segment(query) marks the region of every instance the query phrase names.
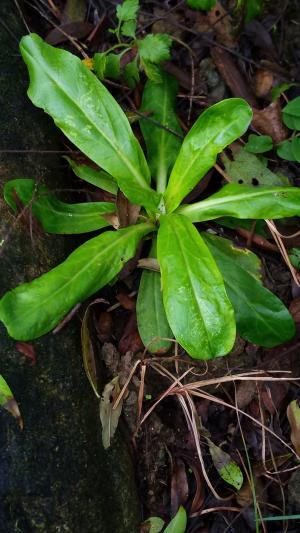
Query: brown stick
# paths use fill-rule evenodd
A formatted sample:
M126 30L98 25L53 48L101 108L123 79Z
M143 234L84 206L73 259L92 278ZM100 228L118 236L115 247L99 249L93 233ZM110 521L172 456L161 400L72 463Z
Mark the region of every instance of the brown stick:
M233 96L243 98L253 107L259 108L258 103L254 95L248 86L246 82L238 69L235 64L232 58L228 52L218 47L211 47L210 52L212 58L217 68L226 84L229 88L233 95Z

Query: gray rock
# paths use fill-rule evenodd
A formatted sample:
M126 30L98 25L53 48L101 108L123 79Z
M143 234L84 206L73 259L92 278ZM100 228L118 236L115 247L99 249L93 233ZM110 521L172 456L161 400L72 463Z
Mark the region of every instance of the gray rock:
M127 445L121 436L117 435L112 449L107 452L102 449L99 422L98 406L85 376L82 362L79 329L79 322L76 318L55 336L50 334L35 342L37 361L34 366L16 350L15 342L8 337L4 327L0 325L1 373L11 386L20 407L24 421L24 430L20 431L15 422L5 410L0 411L0 533L66 532L77 533L135 533L140 518L139 507L132 466ZM2 199L2 187L7 180L18 177L31 177L42 179L49 187L67 186L61 160L55 155L31 153L23 154L10 154L1 152L0 157L1 210L0 239L6 241L0 248L0 297L7 290L24 281L29 281L54 266L67 255L74 245L71 237L34 234L31 240L28 223L18 223ZM26 30L12 0L2 0L0 11L0 64L0 149L45 150L61 148L57 143L59 136L51 120L39 110L35 109L26 96L27 74L18 51L18 39Z

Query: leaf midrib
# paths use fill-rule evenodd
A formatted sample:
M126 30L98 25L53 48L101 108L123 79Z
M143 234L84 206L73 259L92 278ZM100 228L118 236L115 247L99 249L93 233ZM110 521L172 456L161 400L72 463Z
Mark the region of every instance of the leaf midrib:
M111 207L111 210L105 210L101 212L79 213L78 211L77 213L64 209L64 205L69 206L61 202L61 206L58 205L54 207L52 203L50 206L44 205L39 206L43 209L50 211L50 213L60 216L63 216L69 219L69 220L74 219L77 221L76 219L89 218L93 219L95 218L102 217L103 214L112 214L116 212L116 208L115 210L114 207ZM87 207L90 203L86 203ZM72 205L77 205L75 204L69 204ZM78 204L81 205L86 205L84 204ZM61 207L61 210L58 208Z
M282 192L287 193L300 194L300 188L299 190L295 187L290 188L288 187L273 187L275 188L262 189L255 191L251 192L249 191L241 193L235 194L231 194L230 196L213 199L203 200L189 206L181 208L179 212L186 216L193 215L194 212L201 208L209 208L230 203L245 199L247 200L252 199L258 196L265 196L269 194ZM198 215L201 217L201 211ZM201 218L199 220L197 217L197 221L201 221Z
M211 353L213 353L213 351L210 338L208 334L208 332L200 305L196 296L196 291L192 282L191 280L190 282L190 286L191 286L194 299L197 305L195 306L198 308L204 328L206 335L208 343L208 347ZM186 260L181 243L180 238L178 238L178 234L176 230L176 223L172 226L171 230L172 229L175 235L178 242L178 246L185 266L186 272L189 278L190 278L190 270L188 262Z
M199 151L197 152L196 150L196 154L195 156L191 161L190 165L186 168L185 174L181 174L180 178L181 179L176 182L176 186L173 191L171 197L172 199L172 196L176 195L178 190L180 191L182 184L186 179L186 177L189 172L191 168L199 157ZM201 146L200 150L202 151L206 149L211 143L213 143L216 138L219 134L221 132L218 132L208 140L205 144L201 145ZM232 120L230 124L227 128L225 128L226 131L231 128L232 124L237 121L236 120ZM170 182L168 183L171 183L171 179L174 180L176 179L173 177L173 170L170 177ZM213 157L218 156L216 155L220 152L218 150ZM198 181L202 180L203 174L199 179ZM168 198L168 194L166 194L166 199ZM175 169L174 168L175 177L176 177Z
M103 131L99 129L97 124L92 121L86 113L85 109L80 107L76 100L72 100L72 99L65 90L64 87L59 84L57 79L52 76L50 70L50 75L48 70L43 68L44 63L41 63L38 58L38 64L43 67L41 68L49 77L54 85L56 85L61 92L72 102L79 111L80 113L84 115L87 120L96 130L105 140L116 152L140 185L142 188L146 188L148 191L147 183L144 179L143 176L136 172L134 167L133 167L128 159L125 155L115 144L111 139L105 135ZM30 55L35 62L35 57L26 50L27 55Z
M42 301L42 303L39 299L39 306L36 306L34 311L32 307L29 308L27 313L23 311L22 317L22 321L35 312L43 305L48 304L52 299L56 297L59 292L65 291L68 286L74 283L74 281L80 276L97 260L102 256L100 255L109 253L109 250L114 247L118 243L120 247L120 244L123 239L128 239L132 236L133 232L121 235L121 237L119 233L119 238L106 246L104 250L103 247L98 254L92 257L92 258L87 264L86 262L84 266L81 270L77 272L55 291L51 293L49 297ZM18 287L15 291L13 290L6 294L10 295L13 293L18 294ZM61 263L60 267L62 265L65 263ZM100 234L99 238L102 236ZM30 282L26 284L27 286Z

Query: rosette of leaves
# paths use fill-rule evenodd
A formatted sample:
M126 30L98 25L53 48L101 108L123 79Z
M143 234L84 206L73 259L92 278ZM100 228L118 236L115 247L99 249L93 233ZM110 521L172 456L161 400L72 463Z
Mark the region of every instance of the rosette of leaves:
M6 293L0 301L0 318L13 338L21 340L34 339L50 331L77 303L82 302L116 277L126 262L135 255L138 244L145 236L154 238L149 257L156 258L159 271L143 271L137 305L138 327L145 346L154 340L151 348L155 351L166 351L170 344L164 339L173 336L192 357L206 359L226 354L232 349L237 330L242 337L264 346L273 346L294 336L294 322L282 302L262 285L259 259L250 251L234 248L229 240L198 231L194 224L227 216L240 219L275 219L297 215L300 208L300 189L292 187L253 187L234 183L226 185L206 199L189 205L181 203L214 164L219 153L247 130L253 113L245 101L235 98L221 101L203 112L182 142L180 127L175 114L176 82L169 75L161 73L163 82L158 85L150 81L146 83L141 110L146 110L167 129L143 118L141 127L147 150L147 160L122 109L103 85L79 59L68 52L48 45L37 35L32 34L21 39L21 52L30 73L29 98L51 116L62 131L86 156L102 169L99 173L99 185L113 192L119 188L131 203L142 207L136 224L117 230L104 230L116 212L115 203L67 204L59 201L45 189L33 184L32 180L15 180L7 185L5 192L7 200L13 208L16 200L31 209L46 231L76 233L101 229L100 233L80 246L62 263L47 273ZM81 177L97 185L97 171L84 167Z

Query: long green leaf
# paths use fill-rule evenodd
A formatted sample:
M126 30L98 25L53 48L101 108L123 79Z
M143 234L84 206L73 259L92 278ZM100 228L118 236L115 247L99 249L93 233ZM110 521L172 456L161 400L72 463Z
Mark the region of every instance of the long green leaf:
M27 340L36 338L48 332L77 304L93 294L115 277L125 264L134 254L139 240L153 229L151 225L145 223L120 230L116 232L108 231L88 241L77 249L62 263L54 269L29 283L25 283L6 293L0 301L0 320L4 323L11 337L20 340Z
M55 48L47 44L38 36L34 33L22 38L20 47L23 58L28 67L30 78L29 97L35 105L42 108L51 115L57 125L70 140L92 160L116 179L120 188L132 203L140 204L154 210L159 202L159 196L150 187L150 173L142 150L130 127L128 120L120 107L104 86L78 58L66 51Z
M237 330L241 337L253 343L266 347L273 347L290 339L295 333L295 324L289 312L280 299L262 285L260 270L261 266L259 258L253 253L246 249L235 248L230 240L204 233L202 236L213 256L224 279L227 292L235 311Z
M57 199L45 186L36 184L34 180L30 179L17 179L7 182L4 188L4 196L7 203L16 211L17 209L15 194L21 203L29 209L42 225L45 232L60 234L79 234L97 230L108 226L111 224L101 215L115 213L116 209L114 203L106 202L93 202L74 204L65 203Z
M183 506L180 506L175 516L171 521L165 530L165 533L185 533L187 524L187 517L186 512Z
M153 123L151 119L172 130L180 136L182 131L177 118L175 110L178 84L174 77L162 71L161 74L162 79L161 83L156 83L150 80L147 81L143 92L142 105L140 110L144 112L151 112L150 118L140 119L140 125L147 149L148 158L147 158L152 175L157 183L157 191L164 192L169 171L174 163L181 146L181 139L169 131Z
M150 352L159 353L166 353L170 348L172 342L159 339L166 338L173 338L173 334L168 323L163 303L161 283L161 273L148 270L144 270L141 277L136 307L137 317L137 323L140 336L145 346L148 347ZM149 257L156 258L156 242L154 242L150 252Z
M192 222L198 222L210 220L224 216L228 216L236 218L245 219L249 218L256 219L279 219L279 218L296 216L300 214L300 188L292 187L253 187L245 185L233 184L229 184L224 186L221 190L207 199L188 206L184 206L178 209L178 213L182 214L189 218Z
M244 100L236 98L231 98L220 102L212 106L201 115L191 129L185 138L171 174L167 189L165 195L165 200L167 212L174 211L184 198L215 163L217 156L222 150L245 132L252 118L252 112L250 107Z
M232 347L235 339L235 327L234 312L226 293L222 277L210 252L199 233L187 218L176 214L160 217L160 227L158 233L158 257L162 277L163 299L168 321L175 336L178 341L193 358L208 359L228 353Z
M66 156L63 157L67 160L76 176L85 181L89 183L106 191L116 195L118 190L118 186L114 178L104 171L94 169L87 165L82 164L78 164L70 158Z

